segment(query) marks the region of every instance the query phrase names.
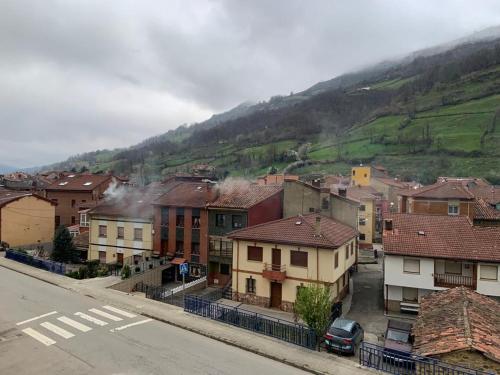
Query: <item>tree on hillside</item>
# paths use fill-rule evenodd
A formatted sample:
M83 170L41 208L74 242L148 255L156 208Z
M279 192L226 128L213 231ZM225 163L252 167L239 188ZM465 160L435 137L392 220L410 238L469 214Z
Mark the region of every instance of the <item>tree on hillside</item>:
M53 248L51 256L52 260L60 262L78 262L79 258L78 250L75 247L68 229L65 226L61 225L56 230L53 242Z
M313 284L308 286L300 287L298 291L296 301L294 305L294 313L303 320L309 327L315 331L319 343L319 339L324 335L328 328L330 322L332 301L330 295L330 289L325 286L317 284Z

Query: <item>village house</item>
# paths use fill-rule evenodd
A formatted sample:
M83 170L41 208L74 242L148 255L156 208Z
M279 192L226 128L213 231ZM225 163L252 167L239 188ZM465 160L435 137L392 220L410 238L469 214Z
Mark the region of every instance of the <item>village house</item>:
M233 298L238 301L262 306L279 308L285 311L292 311L298 289L303 286L314 283L318 283L329 286L332 300L341 300L349 290L349 270L356 262L357 257L356 230L319 213L295 216L250 227L233 232L228 237L233 240L233 271L232 282Z
M351 168L351 186L370 186L372 178L379 177L385 178L389 176L388 175L387 171L384 167L380 166L365 166L361 165L357 166Z
M384 248L384 294L386 310L393 311L417 311L422 297L433 291L459 286L464 286L485 295L500 297L499 267L500 263L500 227L492 227L474 226L467 216L461 215L391 214L384 218L383 244Z
M60 225L71 226L79 223L79 211L94 207L104 197L104 193L112 183L113 177L109 175L81 174L70 174L55 181L45 189L45 197L57 204L55 216L55 223L56 227Z
M98 260L102 263L130 264L134 261L140 261L152 256L153 246L153 210L152 201L161 196L163 191L154 189L135 189L129 188L114 196L107 197L96 206L85 213L86 218L90 223L90 232L88 236L88 260ZM78 236L81 241L85 240L84 236Z
M486 372L500 374L500 302L464 287L458 287L429 294L421 300L419 314L413 326L412 333L414 337L414 352L419 355L432 357L451 364L477 369Z
M15 191L0 188L0 242L5 242L11 247L37 247L42 246L46 248L51 248L55 229L54 225L55 209L56 204L38 195L29 192Z
M283 190L280 185L238 184L234 186L222 183L217 192L217 198L213 201L208 203L209 239L209 269L208 274L209 282L225 286L231 278L233 254L233 243L226 235L235 230L282 218L282 198Z

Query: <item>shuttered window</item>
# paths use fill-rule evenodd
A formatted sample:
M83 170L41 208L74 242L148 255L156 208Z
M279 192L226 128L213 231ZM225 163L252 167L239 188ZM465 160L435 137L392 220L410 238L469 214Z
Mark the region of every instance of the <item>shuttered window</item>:
M403 263L403 271L406 273L420 273L420 259L404 258Z
M99 225L99 237L105 238L106 236L107 238L107 226L105 225Z
M291 254L291 265L295 266L304 267L308 267L308 252L300 251L293 251L292 249Z
M247 248L247 252L248 254L247 259L251 261L257 261L262 262L263 256L263 247L249 246Z
M495 265L480 265L480 279L485 280L498 280L498 267Z
M416 288L411 288L403 287L402 289L402 293L403 301L412 302L418 302L418 289Z

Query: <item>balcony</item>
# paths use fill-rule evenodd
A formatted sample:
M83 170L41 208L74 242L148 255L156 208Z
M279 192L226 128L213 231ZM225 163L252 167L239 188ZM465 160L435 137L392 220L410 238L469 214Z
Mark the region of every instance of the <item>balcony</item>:
M474 278L470 276L465 276L457 274L434 274L434 286L439 287L451 288L459 286L464 286L474 290L476 289L476 284Z
M223 257L232 258L233 254L233 246L232 241L215 240L211 240L209 244L209 256L214 257Z
M278 265L265 263L262 275L265 278L274 281L281 281L285 280L286 276L286 266L284 265Z

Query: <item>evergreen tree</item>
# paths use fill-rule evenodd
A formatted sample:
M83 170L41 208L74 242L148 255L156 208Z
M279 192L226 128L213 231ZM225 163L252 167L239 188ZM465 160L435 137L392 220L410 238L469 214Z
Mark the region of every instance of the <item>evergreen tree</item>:
M52 260L60 262L78 262L79 256L78 251L75 247L73 243L72 238L68 230L65 226L61 225L56 230L53 243L53 248L51 256Z

